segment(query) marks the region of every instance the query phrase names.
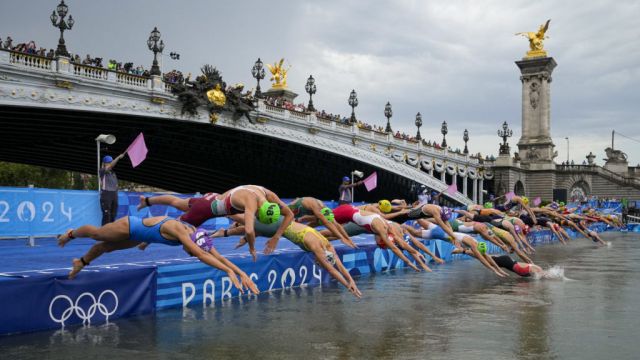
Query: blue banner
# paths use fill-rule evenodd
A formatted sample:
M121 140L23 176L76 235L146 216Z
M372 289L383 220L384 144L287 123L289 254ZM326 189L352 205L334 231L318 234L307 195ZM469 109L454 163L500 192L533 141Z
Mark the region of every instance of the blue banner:
M0 283L0 334L6 334L48 329L63 328L70 325L81 324L86 326L104 323L114 319L127 316L151 313L155 311L156 279L156 272L154 267L147 267L117 271L97 272L89 276L81 276L73 280L60 277L42 276L4 281Z
M62 190L46 189L0 187L0 237L16 237L48 235L59 234L71 228L86 224L100 225L101 214L97 192L93 191Z

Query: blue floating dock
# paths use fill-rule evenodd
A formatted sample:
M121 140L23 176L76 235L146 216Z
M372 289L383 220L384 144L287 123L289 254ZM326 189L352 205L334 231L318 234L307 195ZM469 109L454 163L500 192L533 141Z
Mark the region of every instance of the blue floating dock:
M135 248L104 255L82 271L74 281L66 278L72 258L81 256L95 242L84 239L73 240L64 249L58 248L54 238L38 240L35 247L26 246L25 240L8 240L0 241L0 329L0 335L58 328L78 324L99 324L122 317L153 313L166 308L192 306L208 306L240 295L224 273L201 263L185 254L179 247L152 245L143 252ZM315 285L331 281L330 276L316 264L311 254L305 253L285 239L281 239L274 255L259 255L257 262L253 262L246 249L233 249L239 237L215 239L217 249L252 277L262 292L298 286ZM389 250L383 250L375 246L371 235L353 237L359 249L351 249L337 242L334 244L346 268L355 276L407 267ZM423 241L434 253L448 261L467 256L451 255L452 245L442 240ZM555 241L548 230L529 234L530 240L536 245ZM265 239L259 238L256 245L259 250L264 248ZM500 252L494 245L489 244L489 252ZM244 294L248 299L254 295Z

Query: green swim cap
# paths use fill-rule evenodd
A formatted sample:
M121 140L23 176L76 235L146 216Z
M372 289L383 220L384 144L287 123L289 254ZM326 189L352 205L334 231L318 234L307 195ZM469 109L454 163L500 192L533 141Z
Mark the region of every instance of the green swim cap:
M565 202L560 201L560 202L557 204L561 207L565 206Z
M325 207L321 209L321 211L322 215L330 222L334 222L334 214L333 212L330 208L326 207Z
M482 254L486 254L487 250L487 246L486 243L482 242L479 242L477 246L477 250Z
M489 208L493 208L493 203L491 202L485 202L484 204L484 208L491 209Z
M261 223L266 224L271 224L277 222L280 217L280 208L278 204L265 201L259 209L258 214L258 219Z

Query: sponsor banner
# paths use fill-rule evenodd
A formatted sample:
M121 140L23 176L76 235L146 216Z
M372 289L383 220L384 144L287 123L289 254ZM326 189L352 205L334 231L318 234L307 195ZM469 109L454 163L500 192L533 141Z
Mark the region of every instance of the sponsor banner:
M155 267L125 269L123 270L91 273L91 276L81 276L73 280L60 277L43 276L18 279L0 282L0 334L7 334L49 329L57 329L79 324L86 326L107 323L111 320L127 316L151 313L155 311L156 277Z

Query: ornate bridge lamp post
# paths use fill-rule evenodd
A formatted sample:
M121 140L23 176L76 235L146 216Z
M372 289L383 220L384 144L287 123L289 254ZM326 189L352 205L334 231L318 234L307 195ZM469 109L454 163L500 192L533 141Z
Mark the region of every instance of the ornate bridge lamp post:
M157 58L157 54L162 52L164 48L164 44L162 40L160 40L160 33L157 29L157 27L154 27L147 41L148 48L154 53L154 58L152 66L150 72L151 75L162 75L158 64Z
M422 125L422 117L420 113L421 112L418 112L415 119L415 124L417 128L417 131L416 140L421 140L420 128Z
M308 111L315 112L315 109L313 105L312 96L316 93L316 89L315 80L311 74L307 80L305 87L305 91L310 95L309 99L308 108L307 106Z
M351 106L352 110L350 121L352 124L356 123L355 111L355 107L357 107L359 102L358 103L357 93L353 90L352 90L349 97L348 102L349 105Z
M513 135L513 131L512 130L508 128L508 125L506 121L505 121L502 126L502 130L498 130L497 134L500 138L501 136L503 140L503 142L500 146L499 153L501 155L510 155L510 150L509 146L507 142L507 138L512 136Z
M441 144L442 147L446 149L447 147L446 136L448 132L448 126L446 121L443 121L442 125L441 126L441 132L443 136L443 140Z
M469 134L467 129L465 129L463 135L463 140L465 143L464 154L468 154L469 153L467 145L467 143L469 139Z
M387 104L386 103L384 111L384 115L387 119L387 122L385 132L388 133L392 133L392 129L390 125L390 119L392 116L393 115L392 108L391 104L388 101Z
M255 97L257 98L261 98L262 96L260 85L260 80L264 79L265 75L265 71L263 67L263 63L259 57L258 59L255 63L251 71L252 75L257 81L257 86L255 92Z
M70 14L67 21L64 19L68 12L68 6L64 2L64 0L61 0L61 2L52 13L50 17L53 26L60 29L60 36L58 46L55 52L55 56L60 56L71 57L67 50L63 36L64 30L71 30L74 24L74 20Z

